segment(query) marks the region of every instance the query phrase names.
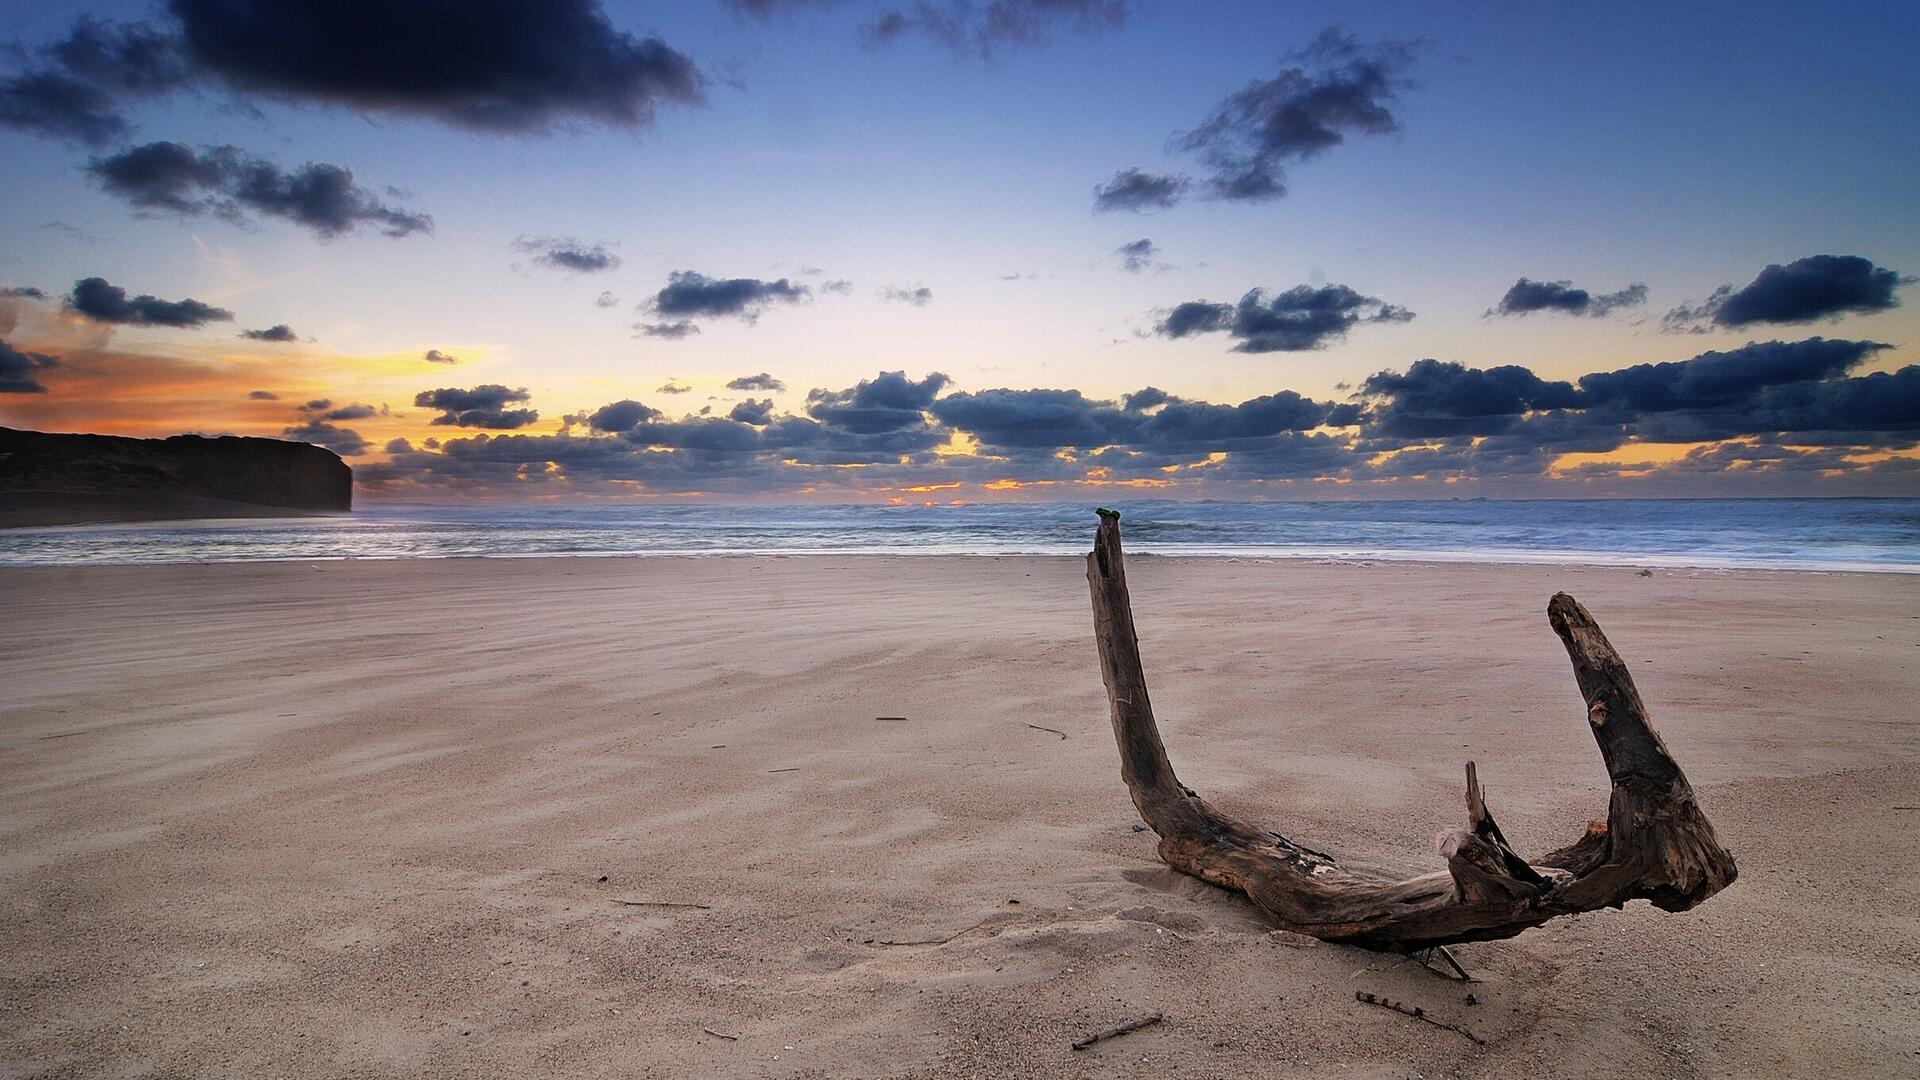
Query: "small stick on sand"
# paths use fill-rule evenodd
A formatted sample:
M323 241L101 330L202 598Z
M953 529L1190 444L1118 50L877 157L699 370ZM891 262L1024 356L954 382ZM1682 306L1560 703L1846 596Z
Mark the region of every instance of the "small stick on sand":
M867 943L884 946L944 945L968 933L985 925L993 916L989 916L972 925L943 938L933 939L901 940L877 939L868 939Z
M783 768L768 770L768 774L777 773L781 773L799 771L799 767L786 767L788 768Z
M1426 1014L1423 1008L1416 1006L1410 1006L1365 992L1356 991L1355 996L1357 1001L1382 1007L1444 1029L1450 1030L1462 1035L1477 1045L1485 1045L1485 1040L1463 1027L1436 1019Z
M1068 738L1067 733L1058 729L1028 723L1024 726L1038 730L1053 733L1057 735L1064 740Z
M617 898L610 898L610 902L624 906L647 907L682 908L710 910L710 905L697 903L649 901Z
M1084 1050L1102 1041L1119 1037L1161 1022L1163 1018L1162 1014L1155 1012L1141 1018L1104 1030L1073 1043L1071 1048L1076 1051Z
M740 1036L719 1032L709 1027L703 1026L701 1030L705 1033L725 1040L734 1041L738 1040Z
M880 716L875 718L876 721L887 722L906 722L909 718L902 716Z

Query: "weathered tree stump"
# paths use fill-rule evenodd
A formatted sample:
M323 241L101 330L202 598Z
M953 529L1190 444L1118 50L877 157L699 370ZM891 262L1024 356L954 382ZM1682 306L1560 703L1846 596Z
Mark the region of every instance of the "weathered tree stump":
M1095 632L1124 779L1142 819L1160 836L1159 856L1175 869L1247 896L1281 928L1331 941L1402 952L1455 943L1507 938L1557 917L1646 899L1667 911L1683 911L1700 903L1734 881L1737 867L1700 809L1688 781L1648 719L1627 667L1583 606L1564 592L1548 604L1548 621L1566 646L1594 734L1613 785L1606 821L1593 821L1577 842L1530 862L1513 852L1490 813L1473 763L1466 764L1467 828L1450 831L1439 842L1447 869L1399 881L1344 866L1334 858L1226 816L1179 782L1168 759L1150 705L1126 584L1118 513L1104 509L1088 563Z

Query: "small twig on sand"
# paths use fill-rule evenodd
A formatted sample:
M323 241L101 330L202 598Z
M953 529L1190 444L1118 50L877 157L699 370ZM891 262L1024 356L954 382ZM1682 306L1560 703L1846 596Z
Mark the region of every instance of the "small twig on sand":
M799 771L799 767L788 767L766 771L770 774L775 773L781 773Z
M878 716L874 720L884 722L906 722L909 718L902 716Z
M1356 991L1355 996L1357 1001L1382 1007L1444 1029L1450 1030L1462 1035L1477 1045L1485 1045L1485 1040L1463 1027L1433 1018L1427 1014L1420 1006L1411 1006L1361 991Z
M1076 1051L1087 1049L1099 1042L1119 1037L1161 1022L1163 1018L1162 1014L1155 1012L1141 1018L1104 1030L1073 1043L1071 1048Z
M709 1027L703 1026L701 1030L705 1033L725 1040L734 1041L738 1040L740 1036L719 1032Z
M943 938L906 940L876 939L869 939L864 943L885 946L943 945L985 925L993 916L989 916L976 923Z
M1474 982L1472 977L1445 946L1435 946L1429 949L1421 950L1408 954L1417 964L1441 976L1463 982ZM1441 964L1452 971L1443 970Z
M1027 723L1026 726L1033 729L1053 733L1057 735L1064 740L1068 738L1067 733L1058 729L1044 726Z
M1897 811L1920 811L1920 806L1897 805L1890 808ZM47 736L47 738L56 738L61 736Z
M71 731L63 732L39 737L37 741L42 741L77 736L92 733L95 729L82 729Z
M610 902L624 906L647 907L680 908L710 910L710 905L698 903L670 902L610 898Z

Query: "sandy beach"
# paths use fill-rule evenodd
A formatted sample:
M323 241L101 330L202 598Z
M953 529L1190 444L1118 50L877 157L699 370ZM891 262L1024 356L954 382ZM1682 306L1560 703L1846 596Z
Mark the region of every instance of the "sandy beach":
M1077 558L856 557L453 560L0 570L0 1073L9 1076L1463 1076L1894 1076L1920 1070L1920 576L1376 564L1132 557L1128 562L1148 677L1180 777L1222 806L1341 857L1437 870L1434 833L1461 822L1462 763L1474 759L1514 846L1533 854L1571 840L1605 808L1606 778L1544 604L1560 588L1582 599L1631 663L1653 716L1742 871L1729 891L1680 916L1639 905L1559 920L1512 940L1457 949L1476 982L1463 986L1401 958L1269 933L1247 902L1165 868L1120 783ZM1485 1041L1354 1001L1359 990L1406 1002ZM1074 1040L1156 1011L1162 1023L1076 1053Z

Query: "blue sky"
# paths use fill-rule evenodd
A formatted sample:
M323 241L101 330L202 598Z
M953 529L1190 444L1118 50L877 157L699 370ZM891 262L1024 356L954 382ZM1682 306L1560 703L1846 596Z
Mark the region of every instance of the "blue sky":
M367 447L351 457L375 497L893 497L925 477L956 498L992 497L991 480L1040 480L1052 495L1131 478L1169 483L1173 493L1303 497L1425 493L1444 483L1507 493L1912 493L1911 448L1920 420L1893 414L1841 441L1793 435L1778 418L1695 427L1724 438L1682 440L1621 416L1600 464L1552 453L1515 472L1469 461L1481 439L1518 430L1470 424L1418 447L1369 423L1312 429L1348 454L1307 469L1239 463L1169 474L1160 447L1120 442L1005 454L931 411L912 445L866 446L859 478L797 479L777 451L706 472L674 435L561 422L631 398L671 420L705 406L722 416L744 396L724 383L763 370L786 384L775 410L808 419L807 390L846 391L887 371L950 376L938 396L1003 388L1073 390L1101 402L1153 385L1180 399L1231 405L1286 389L1323 403L1348 402L1370 376L1434 357L1475 371L1516 364L1549 381L1814 336L1880 344L1844 370L1807 368L1810 382L1896 372L1920 360L1908 278L1920 267L1920 122L1911 106L1911 42L1920 38L1920 10L1910 5L1638 5L1595 14L1561 6L1116 4L1124 19L1089 30L1068 17L984 60L915 34L879 47L861 40L886 3L787 4L763 19L716 3L604 5L612 31L663 40L704 74L704 105L660 104L655 122L629 129L566 116L545 134L488 134L410 113L251 90L203 73L181 91L124 104L133 130L102 146L0 127L10 174L0 224L0 281L48 294L14 301L0 324L10 348L60 360L33 377L45 392L0 395L0 424L149 435L181 430L276 435L305 423L298 397L389 407L352 427ZM1362 46L1418 42L1389 134L1360 134L1286 169L1287 196L1253 203L1192 196L1158 213L1095 213L1092 189L1124 167L1201 176L1205 166L1169 145L1235 91L1301 63L1288 58L1333 24ZM143 211L103 189L87 162L155 141L240 148L286 167L333 162L388 204L432 215L433 231L392 239L364 229L325 240L289 220ZM1156 334L1174 305L1337 284L1414 313L1410 321L1362 322L1305 350L1241 353L1226 333ZM1778 265L1823 255L1856 257L1900 279L1881 299L1794 320L1665 333L1662 315ZM412 404L420 390L523 386L542 419L514 431L582 442L526 447L511 470L458 476L422 443L482 437ZM673 271L808 285L806 303L770 305L757 320L714 317L677 341L635 334ZM76 281L98 275L131 292L200 300L234 312L234 321L186 329L103 322L60 302ZM9 11L0 32L23 48L6 73L28 73L82 15L173 30L177 12L145 5L84 4ZM1522 276L1607 293L1644 283L1645 302L1606 317L1485 315ZM602 242L621 264L602 273L560 273L513 247L522 236ZM1369 465L1420 447L1436 452L1431 473L1387 477ZM289 324L302 340L273 347L235 341L237 329ZM1157 250L1141 273L1126 272L1116 248L1147 237ZM1123 445L1138 465L1088 476L1092 455ZM1216 449L1182 438L1195 463L1247 447L1224 437ZM931 290L924 306L882 299L886 287ZM430 347L461 357L458 366L419 363ZM1687 470L1620 467L1694 456ZM652 457L690 455L666 476ZM1530 405L1504 423L1552 418ZM279 401L245 399L249 378ZM593 443L624 439L631 461Z

